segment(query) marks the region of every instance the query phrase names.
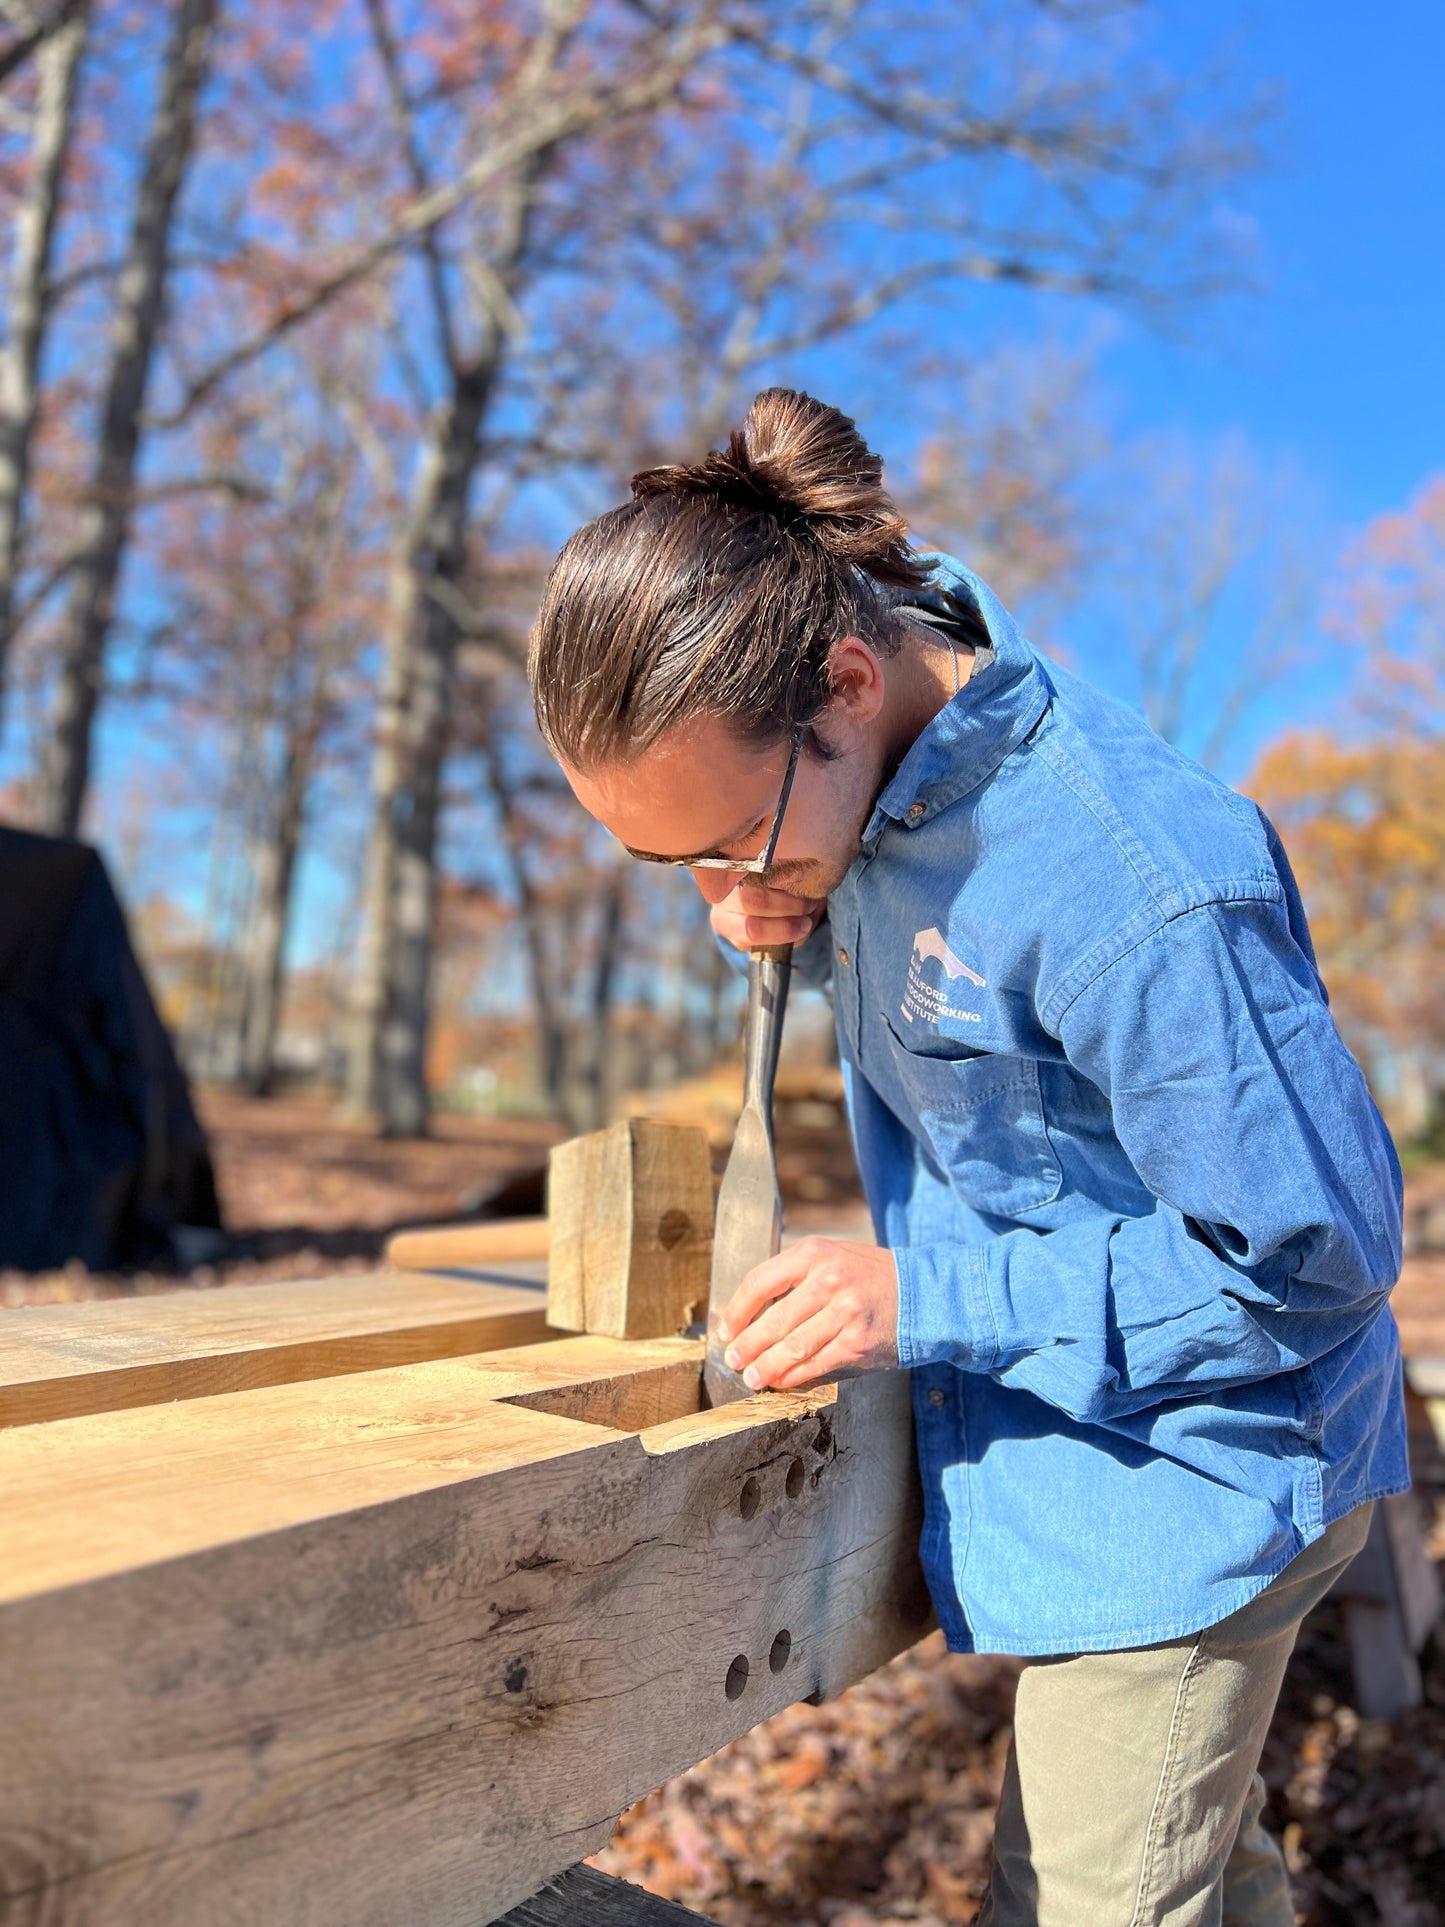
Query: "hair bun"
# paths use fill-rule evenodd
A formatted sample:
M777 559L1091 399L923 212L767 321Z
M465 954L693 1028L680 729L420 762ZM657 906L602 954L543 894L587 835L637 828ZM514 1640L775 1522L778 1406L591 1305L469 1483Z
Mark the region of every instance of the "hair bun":
M697 464L672 464L639 472L632 480L632 494L639 500L662 494L710 497L733 508L769 516L791 534L817 543L831 558L862 570L879 582L916 588L925 575L909 545L906 523L882 484L882 460L868 448L852 420L837 409L798 391L775 387L759 394L723 451L712 451Z

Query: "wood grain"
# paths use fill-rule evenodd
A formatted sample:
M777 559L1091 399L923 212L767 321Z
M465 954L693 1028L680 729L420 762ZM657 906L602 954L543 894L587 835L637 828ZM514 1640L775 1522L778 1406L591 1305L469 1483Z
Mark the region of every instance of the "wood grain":
M13 1428L0 1435L0 1601L94 1580L442 1486L596 1441L586 1414L626 1411L629 1396L645 1423L697 1404L700 1346L688 1340L649 1345L582 1337L502 1352Z
M485 1223L440 1225L395 1233L386 1245L386 1263L404 1270L442 1270L481 1267L504 1262L547 1259L551 1229L545 1216Z
M391 1272L156 1295L134 1300L54 1306L14 1312L0 1319L0 1428L313 1379L533 1342L546 1336L544 1295L529 1288Z
M715 1927L705 1917L589 1867L579 1866L559 1876L539 1893L506 1913L497 1927Z
M555 1328L647 1339L683 1331L700 1315L707 1298L711 1257L713 1190L706 1136L699 1128L637 1118L555 1147L550 1154L548 1200L552 1231L548 1278L548 1319Z
M0 1917L70 1927L333 1927L470 1927L503 1914L604 1842L624 1805L799 1697L837 1691L922 1634L928 1610L915 1555L920 1520L906 1382L901 1373L670 1418L632 1435L517 1402L627 1376L696 1374L697 1347L683 1341L623 1346L592 1338L12 1431L0 1439L0 1536L9 1554L0 1622ZM748 1672L739 1698L725 1688L740 1656Z

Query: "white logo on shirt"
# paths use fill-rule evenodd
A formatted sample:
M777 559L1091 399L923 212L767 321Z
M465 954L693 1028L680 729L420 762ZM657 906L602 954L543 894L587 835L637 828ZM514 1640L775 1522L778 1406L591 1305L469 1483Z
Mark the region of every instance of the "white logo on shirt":
M916 933L913 946L914 952L920 959L933 958L941 962L949 978L965 977L980 989L986 987L985 979L957 958L947 944L940 930L935 926Z
M965 1009L950 1000L946 989L961 976L979 988L986 988L986 980L954 955L937 926L916 933L909 965L906 987L899 1013L910 1023L919 1020L936 1024L943 1018L972 1023L982 1023L981 1013ZM923 963L931 958L942 965L948 985L934 985L923 974Z

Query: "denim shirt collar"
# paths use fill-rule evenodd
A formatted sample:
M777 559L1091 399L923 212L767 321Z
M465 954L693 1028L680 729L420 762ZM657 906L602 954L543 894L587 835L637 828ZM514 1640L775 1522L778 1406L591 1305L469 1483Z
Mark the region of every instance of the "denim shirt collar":
M933 564L933 582L912 600L927 604L934 597L943 611L946 593L972 601L989 635L993 652L918 736L877 801L862 837L865 846L878 838L889 819L912 827L922 823L983 782L1032 730L1052 699L1050 687L1033 651L992 591L963 565L944 553L923 558Z

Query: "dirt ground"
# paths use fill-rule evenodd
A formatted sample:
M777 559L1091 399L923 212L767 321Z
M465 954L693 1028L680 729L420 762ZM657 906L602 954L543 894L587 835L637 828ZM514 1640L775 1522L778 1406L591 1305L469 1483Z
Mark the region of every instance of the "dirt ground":
M503 1215L525 1215L543 1209L541 1175L548 1149L564 1132L546 1121L440 1116L427 1140L392 1141L342 1117L322 1098L306 1095L259 1101L222 1090L201 1088L196 1101L210 1140L224 1220L230 1235L227 1249L184 1272L154 1271L127 1278L94 1276L79 1267L31 1276L0 1271L0 1306L44 1303L199 1286L315 1276L376 1267L391 1231L410 1225L470 1217L496 1198Z
M734 1927L957 1927L973 1920L986 1877L994 1805L1009 1737L1016 1661L948 1656L936 1635L829 1705L795 1707L632 1808L597 1863ZM189 1273L98 1278L76 1269L33 1277L0 1273L0 1307L372 1268L392 1228L476 1214L492 1198L506 1214L541 1208L538 1173L557 1131L542 1122L441 1119L429 1142L384 1143L303 1097L266 1103L202 1092L232 1247ZM1445 1927L1445 1641L1425 1654L1426 1705L1397 1723L1363 1721L1354 1708L1338 1610L1327 1603L1306 1624L1264 1753L1273 1824L1282 1835L1305 1927ZM839 1148L836 1090L780 1091L779 1144L793 1228L866 1227ZM1411 1180L1411 1256L1395 1300L1408 1352L1445 1356L1445 1169ZM1426 1507L1445 1519L1445 1461L1419 1426L1417 1484ZM666 1107L706 1122L720 1160L733 1093L709 1087L700 1110L695 1092ZM1435 1527L1430 1549L1445 1559L1445 1530Z

